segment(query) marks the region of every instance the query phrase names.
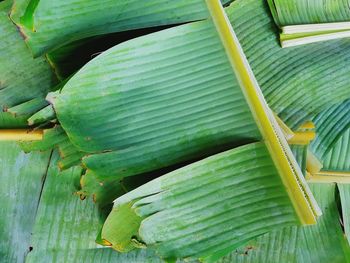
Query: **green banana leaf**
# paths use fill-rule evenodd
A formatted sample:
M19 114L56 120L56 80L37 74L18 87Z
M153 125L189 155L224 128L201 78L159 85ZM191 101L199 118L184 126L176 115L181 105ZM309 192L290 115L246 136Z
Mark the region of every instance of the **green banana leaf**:
M50 151L42 152L35 152L27 154L23 153L18 145L14 142L0 142L0 176L1 180L0 189L1 206L0 211L0 262L6 263L9 262L24 262L26 254L30 251L31 243L30 241L32 230L41 196L41 191L45 178L50 155Z
M324 214L319 219L317 225L313 226L299 227L288 227L278 231L274 231L250 241L218 262L223 263L257 263L255 262L264 263L284 262L293 263L303 263L328 262L343 263L350 262L350 251L339 220L340 215L337 208L335 184L317 184L311 183L310 187ZM349 199L344 199L341 203L347 206ZM349 194L349 190L345 193Z
M308 146L306 145L291 145L290 147L295 158L297 162L300 167L303 174L305 175L306 171L306 167L307 153Z
M0 128L23 128L27 126L27 120L29 116L26 116L16 117L11 114L7 112L0 112Z
M348 240L348 244L350 244L350 205L349 207L350 201L350 184L344 184L338 183L337 186L339 190L341 203L342 219L342 221L347 240Z
M32 0L13 0L10 2L14 3L12 5L11 11L10 9L11 19L14 21L19 21L19 20L24 14L28 5L31 1Z
M10 108L6 111L16 116L27 116L35 113L43 108L49 104L41 98L35 98L33 99L28 101Z
M0 30L1 34L0 53L0 110L5 109L35 98L41 97L44 98L47 93L55 82L55 78L53 75L49 65L44 58L33 59L21 36L16 27L8 17L8 13L10 9L12 1L8 0L0 3Z
M49 149L58 148L59 153L61 157L57 165L63 170L72 167L81 163L81 159L85 154L81 152L75 147L71 143L63 129L58 125L57 125L50 129L45 129L43 132L43 139L39 141L20 142L20 145L23 151L27 152L36 151L44 151Z
M350 262L350 250L344 235L339 219L340 216L338 210L336 199L336 188L335 184L310 184L310 187L324 214L318 221L317 225L300 228L302 232L301 241L301 248L299 248L298 256L307 263L318 262Z
M323 165L323 170L334 171L344 171L350 172L350 128L348 128L339 139L322 161Z
M212 23L202 22L179 27L127 42L104 53L89 63L70 80L58 95L51 97L58 119L74 145L81 151L102 154L91 155L84 159L83 164L93 173L104 177L112 175L121 178L154 170L171 165L198 158L245 143L260 140L260 134L232 71L214 27ZM106 72L117 74L115 78ZM175 76L168 73L177 71ZM80 93L83 88L84 96ZM79 128L83 125L84 129Z
M350 209L349 205L350 188L350 184L344 182L350 182L347 178L350 171L350 136L349 101L345 101L345 103L333 106L326 111L321 113L316 119L316 125L318 125L320 129L320 133L315 142L313 149L319 155L323 165L321 172L326 172L324 173L322 180L326 180L328 176L333 177L327 181L336 181L339 190L342 216L342 223L348 242L350 239Z
M320 1L306 0L267 0L272 10L271 10L274 18L276 22L279 26L322 23L337 22L350 21L350 15L349 2L346 0L345 1L339 0L324 0Z
M233 75L226 55L211 21L203 21L177 27L128 41L105 52L84 66L65 86L60 94L50 97L58 118L71 141L80 151L94 153L83 159L83 163L88 169L86 176L102 181L111 175L120 178L145 172L189 160L201 158L205 154L212 154L236 145L259 140L257 129L244 102L239 86ZM342 101L350 97L347 61L349 42L342 40L331 43L324 43L284 50L280 48L276 39L276 32L265 2L254 0L236 1L226 10L235 29L249 61L270 106L292 129L297 127L331 105ZM248 16L249 12L256 14L253 18Z
M238 36L246 55L270 108L293 130L297 129L300 125L311 119L317 114L331 105L341 102L350 97L350 90L344 74L348 64L346 57L348 53L347 50L350 46L350 42L345 39L296 47L288 49L281 49L276 38L278 33L271 18L265 1L253 0L237 0L226 9L231 22ZM254 17L248 16L249 12L254 13Z
M74 167L60 173L57 166L59 156L56 150L52 157L43 189L30 242L32 250L26 258L25 263L38 262L89 262L93 263L100 262L141 263L162 262L155 254L150 251L136 251L129 254L120 254L110 249L102 247L94 242L103 221L104 216L104 212L98 209L93 203L79 200L74 194L76 190L75 184L79 179L82 168Z
M114 206L103 227L101 237L119 251L125 252L137 247L144 247L155 249L159 255L166 259L187 258L193 259L198 258L208 262L213 262L254 237L280 227L298 224L298 220L290 200L264 143L255 143L236 148L210 157L160 177L116 199Z
M348 39L350 36L350 19L349 2L346 0L324 0L320 1L306 0L268 0L271 12L277 25L281 28L280 40L281 40L282 47L287 47L311 43L316 42L347 37Z
M152 33L170 27L170 24L165 26L161 26L121 32L87 38L69 43L48 53L45 55L50 64L54 69L57 76L62 80L63 80L69 77L78 70L85 64L98 55L108 49L116 45L136 37Z
M350 187L349 181L350 167L350 129L347 129L333 146L328 153L322 161L323 165L321 172L325 172L327 174L322 177L332 176L332 180L336 181L340 193L340 197L342 214L342 220L345 231L346 236L349 242L350 238L350 209L349 205Z
M57 126L47 131L48 138L22 146L38 150L51 149L54 145L59 148L61 159L55 152L41 196L25 202L32 202L26 209L32 208L26 222L25 237L20 236L21 246L17 244L4 254L4 261L23 261L27 252L31 250L25 260L30 262L161 262L152 250L134 251L127 254L120 254L97 245L93 241L102 226L105 214L90 203L81 201L74 196L80 181L83 186L82 197L88 192L105 205L115 197L150 179L144 176L122 178L175 164L194 161L199 158L242 144L261 139L247 105L243 103L242 94L233 92L237 84L218 39L212 40L210 48L202 44L201 37L217 37L206 21L172 29L125 43L115 48L117 56L108 58L112 51L107 51L95 66L115 66L113 59L120 66L132 67L132 73L124 71L120 81L117 74L103 72L93 73L94 67L89 65L78 73L78 77L67 85L62 93L67 94L71 104L65 105L64 96L60 94L62 107L68 107L64 119L73 126L64 130ZM263 143L256 143L216 155L201 161L216 160L200 168L197 163L161 177L118 199L110 217L112 227L101 234L121 242L114 247L120 250L146 246L157 251L162 257L173 260L177 257L198 258L211 262L236 249L230 256L224 258L222 262L320 262L349 262L349 251L338 221L334 184L312 186L327 213L319 225L309 228L294 227L276 231L276 227L298 224L290 201L266 150L258 147ZM329 81L348 73L338 63L345 67L346 57L347 41L312 46L327 55L308 61L314 54L312 49L296 49L292 51L272 56L276 32L272 25L266 6L262 1L238 0L227 10L260 83L267 99L277 113L292 127L296 128L304 121L310 119L330 105L344 101L350 94L346 77L330 85ZM28 114L35 114L28 120L34 124L46 123L55 118L51 106L45 107L41 94L13 104L8 111L21 118L15 118L7 113L0 113L0 128L25 125L23 121ZM200 126L192 134L184 133L185 141L164 135L166 146L153 137L165 131L179 132L172 129L180 123L198 126L198 119L188 116L199 116L202 121L209 116L199 115L200 110L215 112L215 122L219 115L222 122L211 126L204 122L215 134ZM80 83L86 78L97 86L112 81L124 87L113 94L113 100L101 100L95 109L86 109L96 97L91 96L83 106L78 104L90 82ZM326 155L330 167L337 167L344 162L348 147L337 150L344 142L342 137ZM218 157L252 146L257 147L247 160L244 154L234 158L240 171L236 174L226 159L216 163ZM164 113L162 122L184 118L170 127L156 126L156 130L140 130L145 126L127 127L141 121L151 125L159 112ZM148 55L146 63L140 64L126 55L136 51L141 42L146 50L157 51ZM80 134L74 137L70 131L87 124L96 135L103 134L97 141L103 145L97 147L91 136ZM340 186L345 231L348 235L347 188ZM293 146L292 150L303 170L305 166L306 146ZM253 29L259 25L257 16L246 26L249 12L257 15L269 34ZM202 105L191 106L190 110L182 105L189 105L194 88ZM5 210L4 222L12 222L7 211L22 205L22 199ZM134 113L127 112L127 103L140 103L139 96L142 102ZM158 39L170 43L166 54L159 45L152 43ZM143 149L150 150L147 154L134 145L134 134L138 135ZM171 85L179 71L191 85L179 81ZM193 34L192 29L205 24L198 40ZM272 242L277 242L289 253L283 254L275 250ZM94 111L100 122L85 123L87 117L91 119ZM190 39L192 43L180 46L179 36ZM39 188L38 184L24 191L35 195ZM232 183L245 194L224 188ZM272 229L275 231L265 236L261 236L240 247L249 240ZM111 124L121 120L116 133L111 132ZM18 7L28 6L29 0L15 1ZM172 117L173 108L183 106L178 112L185 114ZM77 166L83 156L88 172ZM201 136L197 144L188 144L197 133ZM220 75L209 71L221 69L220 81L212 76ZM6 225L5 231L10 228L14 237L20 231ZM204 82L211 93L206 94L200 87ZM309 66L317 64L307 72L300 60ZM110 105L121 107L110 115ZM204 242L186 247L186 241ZM15 12L12 19L19 19L24 15ZM230 221L241 213L245 215L235 222ZM170 97L182 90L181 98ZM209 209L216 217L206 218ZM64 172L58 172L57 164L63 169L71 168ZM102 87L98 94L109 96ZM185 28L183 35L171 35ZM232 113L224 105L224 99L231 107ZM0 171L15 167L7 164ZM252 39L257 38L265 46L261 46ZM299 52L308 56L294 58ZM144 72L150 64L153 72ZM231 101L225 97L233 94L235 98ZM148 111L147 115L140 109L146 106ZM160 84L151 90L154 94L147 93L149 88ZM204 94L218 104L200 96ZM236 235L232 236L232 231L244 231ZM159 98L155 104L146 101ZM235 127L235 123L243 126L242 130ZM33 209L35 200L40 209ZM246 227L240 220L251 223ZM24 21L31 11L28 7ZM115 225L119 235L114 237ZM114 139L124 132L125 137ZM33 234L30 242L28 236L32 230ZM143 138L152 142L143 144ZM192 62L201 57L199 64ZM232 125L224 128L225 121ZM287 211L283 218L280 211ZM291 66L293 75L288 75ZM102 122L108 117L111 122ZM226 227L230 232L221 232ZM41 1L30 1L35 5ZM228 121L234 114L236 119ZM217 179L224 174L223 181ZM185 64L181 59L188 57ZM213 63L216 58L221 64ZM70 106L79 111L74 113ZM129 228L125 227L125 217ZM285 243L288 236L292 239ZM69 93L69 87L75 91Z
M323 111L314 118L313 121L316 127L316 136L315 140L311 143L310 148L315 155L321 160L325 159L327 154L329 153L336 143L340 138L350 127L350 100L347 100L341 103L333 105L324 111Z
M167 0L137 1L133 0L129 1L120 0L116 1L104 0L100 0L98 6L94 0L73 0L65 1L38 0L28 2L24 12L23 9L24 5L22 0L10 16L20 28L25 37L25 40L35 56L41 55L70 42L91 36L142 28L181 23L203 19L209 16L206 7L205 2L201 0L179 0L175 1ZM223 0L222 3L227 3L231 0Z
M296 261L297 256L296 253L296 249L299 236L298 227L288 227L282 229L278 231L273 231L249 241L244 245L234 250L233 252L219 260L218 263L271 263L275 262L300 263L304 263L304 261Z

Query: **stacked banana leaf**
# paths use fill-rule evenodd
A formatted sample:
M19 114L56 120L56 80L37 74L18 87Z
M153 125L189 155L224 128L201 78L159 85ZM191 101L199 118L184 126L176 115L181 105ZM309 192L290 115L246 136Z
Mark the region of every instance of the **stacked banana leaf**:
M276 23L281 28L280 41L282 47L288 47L323 41L342 38L350 36L350 16L349 1L327 0L267 0L271 9L271 12Z
M0 150L0 238L0 262L197 262L294 262L307 263L350 262L350 73L349 2L340 0L319 1L303 0L157 0L145 1L123 0L69 0L63 1L41 0L5 0L0 3Z

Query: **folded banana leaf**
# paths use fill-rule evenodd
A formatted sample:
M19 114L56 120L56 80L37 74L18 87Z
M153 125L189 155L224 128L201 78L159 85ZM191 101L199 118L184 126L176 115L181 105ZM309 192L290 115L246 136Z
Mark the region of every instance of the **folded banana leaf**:
M24 262L25 256L30 250L31 244L30 239L40 199L42 186L45 180L46 173L50 155L50 151L42 152L36 152L24 154L16 142L0 142L0 176L1 180L0 189L1 206L0 211L0 262Z
M119 179L205 156L248 142L260 140L260 134L237 81L236 81L220 40L212 23L202 22L179 27L130 41L111 49L89 63L70 80L58 95L50 97L58 118L72 143L80 150L99 154L89 156L82 161L91 172L105 177L112 175Z
M277 25L281 28L280 40L281 40L282 47L287 47L311 43L316 42L347 37L350 37L350 13L348 1L338 0L324 0L320 1L306 0L268 0L271 12Z
M101 237L115 249L124 252L136 247L146 247L154 249L164 258L200 258L205 261L212 261L217 259L255 237L279 227L298 224L299 219L294 210L290 200L264 143L255 143L236 148L210 157L160 177L116 199L113 209L106 221L103 228Z
M8 17L8 13L10 9L12 1L6 0L0 4L0 30L1 34L0 53L0 107L1 111L8 108L38 97L44 98L46 94L50 91L51 86L55 83L55 78L49 65L44 58L33 59L21 36L16 27Z
M56 48L73 41L92 36L141 28L152 27L171 24L175 24L204 19L208 16L204 0L179 0L175 1L167 0L138 1L132 0L127 1L123 0L100 0L97 5L95 0L75 0L63 1L39 0L27 1L19 1L19 3L12 11L11 16L14 21L19 27L28 45L36 57ZM227 3L232 0L223 0L222 3Z
M20 142L20 145L23 151L27 152L36 151L44 151L50 149L57 148L61 158L58 163L59 168L63 170L72 167L81 163L81 158L86 154L81 152L71 143L66 134L60 126L56 125L54 128L48 129L43 130L43 136L42 140L38 141L32 141Z
M259 140L260 136L246 104L242 99L243 95L234 76L224 49L213 24L210 20L184 25L128 41L105 52L87 64L66 84L61 93L50 97L58 118L71 141L80 151L93 153L82 160L88 170L87 175L102 181L112 174L116 179L145 172L189 160L194 160L229 148L236 145ZM347 62L349 43L343 40L289 49L281 49L276 40L276 33L265 2L254 0L236 1L226 10L270 107L292 128L297 127L331 105L344 100L350 96ZM253 12L257 15L251 17L247 15Z

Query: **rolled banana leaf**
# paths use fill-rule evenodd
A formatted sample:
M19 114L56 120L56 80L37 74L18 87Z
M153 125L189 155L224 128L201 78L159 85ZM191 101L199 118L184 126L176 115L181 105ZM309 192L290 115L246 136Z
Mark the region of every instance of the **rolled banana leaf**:
M8 17L8 13L10 9L12 1L6 0L0 4L0 30L1 34L0 53L0 107L1 111L25 102L39 97L44 98L51 89L50 89L55 82L55 78L49 65L44 58L40 58L34 59L29 51L16 27Z
M28 154L24 154L16 142L0 142L0 176L1 180L0 189L1 206L0 211L0 262L24 262L25 258L31 247L30 241L37 210L39 203L42 189L45 178L50 156L50 151L40 152L33 152Z
M350 19L349 0L324 0L320 1L306 0L267 0L269 4L272 14L276 23L281 29L280 39L282 47L287 47L341 38L350 38Z
M175 1L167 0L137 1L133 0L129 1L119 0L100 0L97 5L95 0L71 0L63 2L59 1L43 0L37 0L27 1L19 1L19 2L12 11L11 16L14 21L19 27L28 45L31 49L35 57L76 40L109 33L171 24L175 24L204 19L208 17L208 13L206 9L205 2L201 0L179 0ZM223 0L222 3L227 3L232 0Z
M200 258L205 261L211 262L223 256L253 238L276 228L291 225L297 225L299 220L266 147L264 143L255 143L236 148L210 157L160 177L116 199L114 206L103 227L101 237L115 249L122 252L128 251L136 247L145 247L153 249L164 258Z

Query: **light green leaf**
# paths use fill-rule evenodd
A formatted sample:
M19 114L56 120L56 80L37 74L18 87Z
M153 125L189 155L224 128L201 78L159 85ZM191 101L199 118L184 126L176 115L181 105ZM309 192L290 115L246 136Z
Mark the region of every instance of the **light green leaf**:
M102 238L110 242L115 249L122 251L128 250L133 246L138 248L140 244L155 249L163 258L202 258L208 261L217 259L255 237L279 227L298 224L298 220L290 200L266 148L262 142L244 146L218 154L185 167L158 178L124 195L116 200L112 211L106 221L102 231ZM126 211L131 214L128 221L118 221L125 216ZM123 239L119 234L121 230L124 234Z

